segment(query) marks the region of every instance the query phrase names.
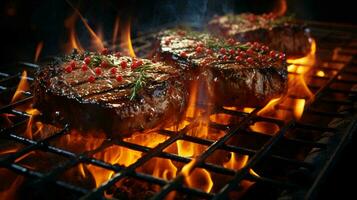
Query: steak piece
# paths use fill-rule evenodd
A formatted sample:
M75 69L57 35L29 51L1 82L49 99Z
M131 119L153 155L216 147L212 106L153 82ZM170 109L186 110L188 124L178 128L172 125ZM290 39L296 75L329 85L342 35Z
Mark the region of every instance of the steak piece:
M231 37L242 42L259 42L269 46L270 48L284 52L290 57L299 57L306 55L310 50L309 30L304 26L293 21L291 17L278 17L272 14L273 13L267 14L257 15L249 13L242 13L244 14L235 15L231 14L222 16L215 16L208 24L208 30L216 34L227 38Z
M159 34L155 55L154 56L156 60L160 60L184 70L188 80L186 83L190 84L192 79L204 79L208 88L208 96L215 104L226 106L262 106L272 99L280 96L287 89L287 67L285 54L271 50L267 46L256 43L241 43L232 39L226 40L214 37L208 34L184 30L174 30L167 30Z
M74 53L74 54L60 59L40 69L34 85L34 107L41 111L47 120L55 124L68 123L73 127L80 130L102 130L114 136L128 136L135 132L144 132L170 124L179 118L181 113L185 110L188 94L181 78L181 72L177 69L159 62L155 63L146 59L141 59L124 56L104 55L93 53L82 54Z

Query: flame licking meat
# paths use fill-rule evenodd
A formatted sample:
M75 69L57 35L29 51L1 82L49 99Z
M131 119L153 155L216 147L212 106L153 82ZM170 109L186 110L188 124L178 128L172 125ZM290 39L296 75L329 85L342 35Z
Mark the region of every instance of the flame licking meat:
M303 113L305 105L309 101L315 97L308 87L306 81L308 81L306 77L308 73L315 63L316 43L314 39L310 38L311 46L309 54L301 58L293 59L288 59L287 62L289 63L288 70L289 74L288 89L287 94L283 97L277 98L272 100L262 109L257 113L260 116L268 116L277 118L283 120L288 120L292 118L300 119ZM275 134L279 129L279 127L271 123L257 122L249 127L254 131L261 132L271 134ZM287 111L283 111L277 112L277 106L282 106L286 107L291 108L291 112ZM295 96L300 95L296 98L289 98L289 96Z

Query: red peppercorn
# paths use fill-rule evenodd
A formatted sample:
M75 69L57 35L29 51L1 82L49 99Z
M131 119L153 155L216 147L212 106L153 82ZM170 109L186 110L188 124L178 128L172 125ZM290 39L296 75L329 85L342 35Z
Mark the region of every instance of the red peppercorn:
M88 78L88 80L91 84L92 83L95 81L95 77L92 75L91 74Z
M238 55L238 56L235 57L235 60L239 62L243 61L242 60L242 57Z
M203 50L203 48L199 46L197 47L195 48L197 49L195 49L197 53L201 53Z
M233 55L235 54L235 50L234 49L230 49L229 52L232 56Z
M244 51L240 51L239 55L242 57L246 56L246 53Z
M87 71L88 69L88 65L87 64L83 64L81 68L83 72L84 71Z
M101 52L102 55L107 55L109 52L110 51L106 48L104 48Z
M70 64L71 67L74 68L75 68L77 63L75 62L77 61L71 61Z
M269 55L272 59L275 55L275 52L273 50L269 52Z
M109 66L107 65L109 65L107 61L102 61L100 65L100 67L105 68Z
M131 65L132 70L133 69L136 69L138 66L136 61L133 61Z
M180 56L185 58L186 56L187 58L187 53L183 51L183 52L180 53Z
M117 81L120 82L124 79L123 78L121 75L118 75L116 78Z
M225 61L227 61L228 60L228 56L226 55L224 55L222 59Z
M213 51L211 49L208 49L206 50L207 54L211 54L209 55L213 54Z
M94 69L94 70L97 75L101 75L102 71L101 68L97 67Z
M265 45L263 45L262 48L264 51L268 51L269 49L269 47Z
M132 63L131 68L134 69L142 65L143 63L143 61L141 60L133 60Z
M120 52L116 52L115 55L115 57L119 58L120 56L121 58L121 53Z
M234 45L235 44L235 40L233 38L229 38L227 41L230 45Z
M221 48L220 51L221 54L226 54L226 49L225 48Z
M250 57L245 60L250 64L252 64L254 62L253 58Z
M118 68L114 67L110 69L110 73L112 74L116 74L117 73L117 69Z
M250 48L245 52L249 55L253 55L254 53L253 49L251 48Z
M123 68L121 69L125 69L127 66L127 62L126 61L122 61L120 64L120 66Z
M69 73L73 71L73 69L71 65L67 65L65 68L65 70L68 74Z
M280 53L279 59L284 60L286 56L284 53Z
M90 64L91 60L91 58L89 57L85 57L84 60L85 65L86 64Z
M253 45L255 48L259 48L261 46L258 42L254 42Z

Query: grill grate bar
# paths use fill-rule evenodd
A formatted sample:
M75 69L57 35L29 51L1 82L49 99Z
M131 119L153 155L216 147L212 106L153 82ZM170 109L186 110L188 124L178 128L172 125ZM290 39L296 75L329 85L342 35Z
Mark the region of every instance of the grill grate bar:
M310 148L315 147L322 149L327 148L327 144L303 139L297 139L286 135L288 130L301 129L306 131L327 132L337 133L338 129L291 120L288 122L270 117L256 116L261 108L256 108L250 113L222 108L214 108L215 113L222 113L239 118L239 123L225 125L218 123L210 122L209 126L214 129L224 131L224 135L217 140L196 137L185 134L195 125L194 119L188 119L191 124L179 132L164 130L160 130L158 133L169 137L164 142L152 148L116 139L103 142L100 146L93 150L81 153L74 153L65 149L50 145L50 142L61 136L68 134L68 126L43 140L37 141L17 135L13 131L27 124L30 115L25 112L16 110L16 107L30 102L33 98L31 92L23 92L25 98L6 105L0 108L0 113L14 114L21 120L8 128L1 128L0 137L8 139L26 146L14 153L0 159L0 165L24 176L34 178L34 183L53 183L64 188L80 193L83 199L96 199L102 197L103 192L124 178L131 177L162 186L161 190L154 198L158 199L163 198L173 190L208 199L218 199L224 196L243 180L275 185L280 188L299 188L307 186L298 185L289 180L283 181L263 176L255 176L249 173L250 169L254 168L264 159L290 164L294 166L314 170L316 166L312 163L275 154L272 150L281 141ZM339 75L357 75L357 71L353 70L356 64L354 60L348 61L323 58L317 60L315 66L308 70L320 70L332 73L327 78L314 75L306 75L310 79L325 82L318 85L307 85L311 89L316 90L314 99L293 95L287 96L293 100L304 98L308 100L304 113L333 118L337 117L344 118L352 113L341 114L337 112L314 109L314 105L318 102L340 105L352 106L354 101L346 99L332 99L325 96L329 94L349 94L356 95L356 92L352 92L346 89L332 88L333 83L353 85L357 83L357 81L343 78L339 79ZM185 178L181 173L170 181L140 172L134 171L154 157L157 157L186 164L193 162L191 171L196 168L203 168L207 171L235 177L217 193L208 193L199 189L189 187L182 185ZM79 164L91 164L101 168L113 171L115 175L109 180L94 190L89 190L55 179L58 175ZM13 161L34 150L39 150L66 157L68 161L53 168L50 172L45 174L31 170L18 164ZM140 152L144 155L128 167L109 163L94 157L95 153L101 152L112 145L116 145ZM318 44L324 44L318 50L329 52L334 48L335 44L331 38L342 40L339 46L343 49L338 53L345 55L353 55L356 48L348 46L354 36L344 36L347 31L332 31L328 32L318 24ZM250 156L250 160L244 168L238 171L226 168L216 164L205 162L208 157L216 150L222 150ZM163 151L169 146L179 140L182 140L209 147L195 159L184 157ZM227 144L228 139L237 134L265 138L263 148L256 150L249 148ZM9 94L17 88L11 83L21 79L21 73L12 74L0 72L0 93ZM251 124L259 121L273 123L279 127L280 131L273 136L250 130L246 130ZM317 177L306 196L311 197L331 163L350 135L345 134L334 154ZM142 45L141 48L150 48L148 41L154 37L150 34L145 34L140 39L133 40L133 44ZM24 62L18 64L33 70L40 67L36 64ZM289 107L277 106L278 109L291 111ZM32 81L34 77L28 76L27 80ZM289 73L289 75L302 75L297 73ZM342 48L350 48L350 52ZM356 130L352 126L351 130Z
M291 126L293 126L294 122L295 121L292 121L287 124L275 135L263 146L259 152L252 157L246 165L246 166L242 168L228 184L220 190L217 194L213 199L222 199L226 196L227 192L233 189L239 184L240 180L241 180L248 174L250 169L254 167L260 160L269 153L274 145L275 144L281 139L282 139L284 135Z

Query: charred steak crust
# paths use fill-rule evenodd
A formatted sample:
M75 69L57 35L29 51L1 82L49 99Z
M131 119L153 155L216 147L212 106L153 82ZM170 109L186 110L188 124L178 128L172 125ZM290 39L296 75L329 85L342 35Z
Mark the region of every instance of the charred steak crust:
M259 42L267 45L273 49L284 52L291 57L297 57L306 55L310 50L309 30L303 25L297 23L290 17L278 17L271 14L256 15L251 13L245 13L237 15L230 14L222 16L215 16L208 24L208 30L213 33L227 38L232 37L241 42Z
M192 31L178 30L173 29L161 32L158 37L157 48L155 59L164 61L184 70L189 75L190 79L194 79L198 77L204 77L208 79L208 91L209 97L215 104L226 106L263 106L270 100L279 96L284 93L287 87L287 67L285 55L279 52L270 50L267 46L256 43L241 43L231 39L227 40L220 39L204 33L200 33Z
M116 57L113 55L107 55L99 58L104 58L111 66L107 64L97 67L92 63L88 65L84 64L85 55L76 54L71 57L67 57L43 67L39 71L34 86L34 107L40 110L48 121L55 123L70 123L71 126L80 130L102 130L114 136L128 136L134 132L142 132L168 125L178 119L185 108L188 96L186 89L182 81L180 70L174 68L159 62L155 63L149 60L143 59L136 59L124 56ZM141 88L137 88L137 93L135 97L131 99L134 86L140 76L140 70L135 70L131 68L136 61L137 68L150 66L145 72ZM98 58L98 55L91 53L85 56L88 58ZM69 70L68 68L74 60L76 66ZM125 61L126 66L122 64Z

